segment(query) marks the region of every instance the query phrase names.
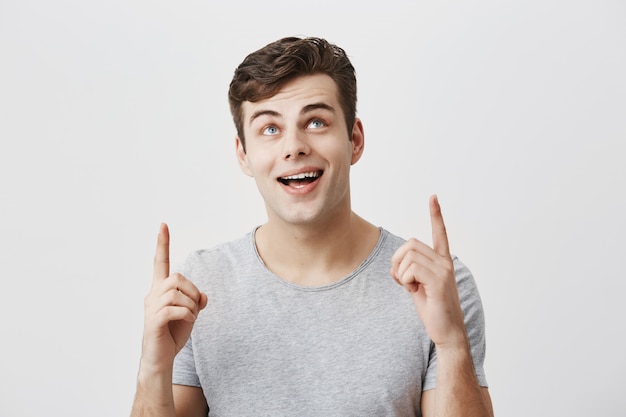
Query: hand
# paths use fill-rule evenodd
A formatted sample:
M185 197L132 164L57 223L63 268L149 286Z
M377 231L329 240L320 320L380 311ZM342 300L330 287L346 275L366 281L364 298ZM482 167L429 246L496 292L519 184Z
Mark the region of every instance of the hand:
M152 370L165 370L171 368L175 356L182 348L190 336L193 325L199 313L207 304L207 296L199 291L195 285L179 273L169 274L169 231L166 224L162 224L159 231L156 252L154 260L154 271L153 282L150 292L145 298L143 347L142 352L142 364L152 366Z
M424 324L431 340L439 347L465 345L467 342L463 316L458 295L453 262L450 254L446 231L438 200L435 195L430 198L430 210L432 229L433 248L414 238L409 240L399 248L392 257L391 275L397 283L403 286L410 292L418 313Z

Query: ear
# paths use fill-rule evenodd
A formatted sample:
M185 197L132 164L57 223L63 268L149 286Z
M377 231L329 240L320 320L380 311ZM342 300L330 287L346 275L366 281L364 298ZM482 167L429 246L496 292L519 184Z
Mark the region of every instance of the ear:
M351 164L354 165L360 158L364 150L364 133L362 121L356 117L352 131L351 143L352 145L352 153Z
M251 177L253 176L248 164L247 154L244 148L244 145L238 135L235 140L237 161L242 172Z

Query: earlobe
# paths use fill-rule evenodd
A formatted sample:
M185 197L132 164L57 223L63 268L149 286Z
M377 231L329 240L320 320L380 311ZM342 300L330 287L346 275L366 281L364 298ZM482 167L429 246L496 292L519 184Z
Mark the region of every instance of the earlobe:
M354 165L360 158L364 150L364 134L363 125L360 119L356 118L354 124L352 131L351 144L352 142L352 155L351 164Z
M252 173L248 165L247 154L245 150L244 146L240 138L237 136L235 141L237 161L242 172L249 176L253 177Z

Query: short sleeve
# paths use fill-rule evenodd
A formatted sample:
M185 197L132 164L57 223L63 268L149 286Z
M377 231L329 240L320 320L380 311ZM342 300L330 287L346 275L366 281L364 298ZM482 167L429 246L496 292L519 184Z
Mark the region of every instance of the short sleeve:
M197 374L195 364L192 346L191 336L185 345L177 355L174 360L173 379L173 384L185 385L190 386L199 387L201 386L199 378Z
M454 255L453 260L460 301L470 345L471 352L475 371L479 384L484 387L488 386L484 369L484 363L486 351L485 321L482 303L474 278L468 268ZM431 350L429 364L423 383L423 391L435 388L436 382L436 368L437 364L436 355L436 350L433 344Z

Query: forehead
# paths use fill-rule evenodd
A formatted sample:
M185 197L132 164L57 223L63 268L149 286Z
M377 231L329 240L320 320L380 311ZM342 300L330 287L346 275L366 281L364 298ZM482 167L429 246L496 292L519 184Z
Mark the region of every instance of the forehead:
M261 110L270 110L284 116L299 113L304 107L313 103L324 103L334 108L338 112L342 111L339 104L338 89L336 83L331 77L325 74L316 74L298 77L287 83L274 95L268 98L255 102L246 101L242 103L243 115L245 124L249 124L251 115Z

